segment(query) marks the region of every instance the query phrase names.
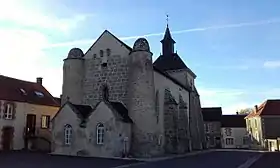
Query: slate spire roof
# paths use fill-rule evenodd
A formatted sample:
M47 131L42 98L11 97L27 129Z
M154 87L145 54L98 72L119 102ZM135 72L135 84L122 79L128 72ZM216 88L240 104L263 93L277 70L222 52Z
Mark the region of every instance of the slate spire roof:
M173 40L168 24L165 31L164 37L161 41L162 45L162 55L159 56L154 63L153 63L155 67L162 71L176 70L180 70L183 69L188 71L192 76L196 77L196 75L188 68L184 62L177 53L174 52L174 44L177 43Z

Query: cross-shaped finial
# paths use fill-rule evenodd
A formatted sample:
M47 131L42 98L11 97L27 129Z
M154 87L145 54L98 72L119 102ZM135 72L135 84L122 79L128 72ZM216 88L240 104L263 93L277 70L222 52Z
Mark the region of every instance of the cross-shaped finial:
M167 26L168 28L169 16L167 13L166 15Z

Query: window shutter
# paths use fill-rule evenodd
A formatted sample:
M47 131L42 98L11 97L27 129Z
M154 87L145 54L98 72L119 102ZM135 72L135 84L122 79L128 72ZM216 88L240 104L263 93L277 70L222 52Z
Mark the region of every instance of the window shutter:
M16 119L16 104L14 103L9 104L12 106L12 119Z
M48 128L50 128L50 116L46 116L47 129Z

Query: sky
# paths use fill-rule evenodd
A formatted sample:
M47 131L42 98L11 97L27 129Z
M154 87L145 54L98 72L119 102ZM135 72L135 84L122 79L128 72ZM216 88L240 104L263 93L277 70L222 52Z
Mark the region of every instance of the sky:
M166 25L166 14L169 14L169 26L176 44L175 48L188 67L197 75L195 83L201 98L202 107L222 107L224 114L233 114L240 109L250 107L261 103L267 99L275 99L280 97L280 46L280 0L210 0L144 0L140 1L122 0L85 0L81 1L67 0L35 0L9 0L0 6L0 50L1 54L0 69L0 74L29 81L36 81L36 77L43 77L43 84L53 96L60 96L62 88L62 70L63 60L67 55L70 49L74 47L79 47L85 52L102 33L106 29L131 46L138 37L147 37L155 60L161 54L161 46L160 41L163 37Z

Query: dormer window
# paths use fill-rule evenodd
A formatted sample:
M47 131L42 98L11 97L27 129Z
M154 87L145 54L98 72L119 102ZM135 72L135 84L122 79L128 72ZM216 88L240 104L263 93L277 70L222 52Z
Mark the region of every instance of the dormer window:
M23 95L27 95L27 92L23 89L21 88L20 90Z
M35 90L35 94L39 97L44 97L44 94L42 92L36 91Z

